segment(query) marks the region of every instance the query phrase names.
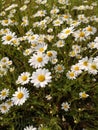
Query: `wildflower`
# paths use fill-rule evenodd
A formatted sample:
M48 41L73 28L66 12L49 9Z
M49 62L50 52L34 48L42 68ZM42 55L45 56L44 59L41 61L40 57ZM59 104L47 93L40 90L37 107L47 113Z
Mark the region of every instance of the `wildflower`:
M31 125L32 126L27 126L23 129L26 130L37 130L37 128L36 128Z
M67 77L68 78L74 80L72 79L76 79L77 75L74 71L68 71L66 75Z
M61 109L66 110L64 111L68 111L70 107L70 103L69 105L68 102L63 102L61 105Z
M91 74L96 75L98 72L98 63L93 61L89 63L88 68L88 72Z
M51 74L52 73L48 71L50 70L43 68L45 69L37 69L35 73L34 71L31 77L31 83L35 84L33 85L36 86L37 88L41 87L45 87L48 83L50 83L52 78Z
M1 100L5 99L8 95L9 93L9 89L4 88L1 92L0 90L0 100Z
M55 67L56 72L61 73L64 71L64 66L60 64L57 64Z
M82 73L82 71L79 64L76 64L71 66L71 71L72 71L76 72L74 73L78 75Z
M2 114L4 114L8 112L9 111L9 107L7 103L3 103L1 104L0 105L0 110Z
M52 96L50 95L46 95L46 97L44 97L48 100L51 100L52 98Z
M47 51L47 57L48 55L50 62L52 59L56 59L57 55L57 52L53 50L49 50L51 51Z
M64 23L62 22L64 21L59 20L61 19L57 19L53 21L53 26L59 26Z
M20 76L19 76L17 81L15 82L18 84L24 85L25 84L29 83L30 77L30 73L28 72L23 72L23 74L22 72Z
M35 68L39 68L44 66L48 63L49 59L47 55L43 53L38 52L37 54L32 54L34 55L30 57L32 58L29 59L30 66L34 67Z
M30 47L29 49L27 49L23 51L23 55L26 56L30 55L33 51Z
M80 98L87 98L89 95L85 93L85 90L84 92L80 92L79 94Z
M59 47L63 47L65 45L65 41L64 40L60 40L56 42L56 45L59 49Z
M91 35L90 34L94 35L96 33L97 29L96 28L89 25L87 25L89 26L83 29L86 31L87 35Z
M84 57L86 58L81 58L83 59L79 60L79 64L81 69L87 71L88 70L88 66L89 64L92 60L93 59L88 59L88 57Z
M11 44L11 43L13 39L13 38L17 37L15 35L15 33L9 32L10 33L6 33L3 37L2 35L2 42L3 40L2 44L6 45L7 44Z
M23 104L24 102L25 104L25 102L29 96L29 93L27 89L22 87L18 87L17 91L15 91L14 95L13 93L12 101L14 105L19 105L19 106Z

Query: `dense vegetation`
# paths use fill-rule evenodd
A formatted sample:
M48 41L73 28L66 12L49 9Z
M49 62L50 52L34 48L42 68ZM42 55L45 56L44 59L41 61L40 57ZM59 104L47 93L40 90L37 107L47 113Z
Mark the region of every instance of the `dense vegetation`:
M98 130L98 62L98 0L16 0L1 0L0 3L0 130L68 130Z

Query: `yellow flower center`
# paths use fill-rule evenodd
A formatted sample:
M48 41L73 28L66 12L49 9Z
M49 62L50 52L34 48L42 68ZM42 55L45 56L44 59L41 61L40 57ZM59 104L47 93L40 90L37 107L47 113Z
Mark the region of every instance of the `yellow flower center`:
M17 96L18 100L19 99L23 98L24 94L21 92L19 92Z
M6 106L2 106L2 107L3 110L7 110L7 107Z
M12 38L12 36L8 35L6 38L7 41L10 41Z
M74 72L70 72L69 76L72 77L74 77Z
M40 48L39 51L42 52L44 51L44 48Z
M15 40L12 41L14 45L15 44L18 42Z
M35 36L33 36L32 35L31 40L34 40L35 38Z
M4 21L7 25L8 21L8 20L4 20Z
M70 30L66 30L65 33L65 34L69 34L71 31Z
M74 68L77 72L79 69L79 67L77 66Z
M93 28L89 27L88 26L87 31L91 31L90 32L93 30L91 29Z
M82 98L86 98L87 96L86 92L85 94L84 92L82 95Z
M86 62L85 60L83 63L84 66L87 66L88 64L87 60Z
M57 70L60 71L62 70L62 67L60 66L58 66Z
M32 47L36 47L37 46L36 43L32 43Z
M48 52L47 54L50 58L53 54L51 52Z
M43 58L42 57L38 57L37 60L38 62L42 62L43 60Z
M38 78L39 81L41 82L45 81L45 76L43 75L39 75Z
M60 21L57 21L54 23L59 24L60 24Z
M86 36L85 35L85 33L84 32L80 32L79 36L82 37Z
M65 109L69 108L68 107L65 103L64 108Z
M6 91L5 91L1 93L2 96L6 96Z
M26 81L27 80L27 76L25 75L23 75L22 78L23 81Z
M64 15L64 18L68 18L68 15Z
M97 69L96 65L91 65L91 67L94 71L95 70Z

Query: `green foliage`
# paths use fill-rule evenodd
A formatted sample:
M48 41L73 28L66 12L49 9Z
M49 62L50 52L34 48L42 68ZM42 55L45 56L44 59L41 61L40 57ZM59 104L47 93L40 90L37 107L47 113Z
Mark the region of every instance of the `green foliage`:
M98 56L98 49L94 49L88 48L88 43L93 41L98 34L96 33L84 41L80 41L74 40L74 37L69 35L67 39L64 39L65 44L64 47L58 47L54 44L60 39L57 36L62 30L70 26L70 24L66 22L60 26L53 26L53 21L60 17L63 14L71 14L73 20L77 20L77 16L80 14L84 14L88 17L95 15L98 17L98 9L95 5L93 10L71 10L75 6L84 5L88 5L90 6L92 2L96 2L97 1L90 0L86 3L83 3L83 0L70 0L69 5L62 5L57 2L57 0L48 0L47 4L36 4L35 0L31 0L27 5L27 9L24 11L20 11L20 9L24 4L24 0L11 1L5 0L0 2L0 12L4 11L8 7L13 3L18 5L15 10L16 10L15 16L10 19L17 21L15 22L19 23L12 26L10 25L6 27L0 24L0 30L8 28L17 35L17 37L21 39L20 44L15 46L7 44L7 45L2 44L3 42L2 37L7 34L0 35L0 61L4 57L8 57L12 61L12 65L7 69L7 74L0 77L0 93L5 88L10 90L9 95L4 99L0 100L0 105L8 99L11 99L13 94L15 93L18 87L23 86L20 84L16 83L19 75L24 72L30 72L31 76L36 70L36 68L32 68L28 62L28 60L34 53L34 52L30 55L25 56L23 53L25 50L31 47L31 43L28 43L27 38L25 41L26 32L32 29L34 34L43 35L50 35L50 34L54 36L53 40L49 40L46 36L44 40L47 44L47 50L44 51L46 52L54 49L57 53L57 59L58 61L56 65L49 61L49 63L44 67L51 72L52 78L52 82L48 84L44 87L37 88L35 84L29 83L22 85L28 89L29 93L29 97L24 104L19 106L14 104L9 110L8 112L4 113L1 112L1 105L0 108L0 129L9 130L23 130L27 126L33 125L35 127L40 129L37 130L83 130L84 127L87 130L98 130L98 97L97 99L98 91L98 72L96 75L92 74L89 74L87 70L86 71L82 70L82 72L79 76L74 79L71 79L66 76L67 72L70 70L71 66L76 64L78 61L84 57L93 58ZM47 16L49 16L49 20L52 19L49 24L46 23L47 27L43 24L39 27L34 27L34 23L45 19L42 17L36 17L32 16L39 10L47 10ZM82 23L76 27L74 31L87 27L89 25L96 27L98 33L98 22L93 21L89 21L89 23ZM69 55L72 50L72 45L77 45L81 46L81 50L80 54L76 57L72 57ZM55 67L58 64L62 64L65 68L62 73L56 72ZM49 13L54 7L59 7L60 11L57 16ZM21 24L24 16L28 16L29 25L25 26ZM0 17L1 21L8 18L11 12L6 10L6 15ZM79 93L85 91L89 96L86 98L80 97ZM69 106L68 110L62 108L62 103L67 102ZM54 31L50 33L46 31L51 27ZM47 99L47 95L50 96ZM14 68L14 70L10 70ZM1 72L1 65L0 70Z

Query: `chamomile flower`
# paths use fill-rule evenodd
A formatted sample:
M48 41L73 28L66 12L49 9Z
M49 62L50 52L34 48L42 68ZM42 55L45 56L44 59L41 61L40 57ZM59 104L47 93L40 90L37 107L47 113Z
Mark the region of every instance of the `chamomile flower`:
M76 64L71 66L71 71L73 71L78 75L82 73L82 72L81 68L79 64Z
M2 44L6 45L7 44L11 44L11 43L14 37L15 39L15 36L16 38L15 33L9 32L10 33L6 33L3 37L2 35Z
M17 91L15 91L14 95L13 93L12 101L14 105L18 105L19 106L23 104L24 102L25 104L25 102L29 96L29 93L27 89L23 87L19 87L18 86Z
M7 88L3 89L4 90L0 91L0 100L1 100L5 99L8 95L9 93L9 89L5 89Z
M80 98L86 98L90 95L86 94L85 90L84 92L80 92L79 95Z
M86 58L81 58L83 59L79 60L79 64L81 69L87 71L88 69L89 62L93 61L91 60L93 59L88 59L88 57L84 57Z
M29 65L35 68L38 68L43 67L48 63L49 59L47 55L43 53L38 52L37 54L33 54L33 57L32 55L28 62L31 64Z
M95 75L98 73L98 63L93 61L89 63L88 68L88 73Z
M38 43L37 47L36 45L35 51L43 53L43 51L44 53L47 48L47 44L43 43Z
M64 66L61 64L57 64L55 67L55 71L59 73L62 73L64 70Z
M46 10L41 10L37 11L37 13L32 16L34 17L42 17L46 15L46 13L47 15Z
M65 110L63 111L68 111L70 108L70 104L67 102L63 102L61 105L61 109Z
M0 110L2 114L4 114L8 112L9 111L9 107L7 103L3 103L1 104L0 105Z
M87 47L88 45L88 48L93 49L95 48L96 43L95 42L92 42L88 43Z
M36 130L38 129L32 126L27 126L23 129L26 130Z
M63 21L59 19L57 19L53 21L53 26L61 26L62 23L63 25Z
M73 79L71 80L76 79L77 75L74 71L68 71L66 75L68 79Z
M34 71L31 77L31 83L35 84L33 85L36 86L37 88L41 87L45 87L48 83L50 83L52 78L51 74L52 73L48 71L50 70L43 68L45 69L37 69L35 73Z
M73 35L75 37L75 41L79 40L80 41L85 41L87 36L86 32L83 30L78 30L74 32Z
M56 45L59 49L59 47L63 47L65 45L65 41L64 40L60 40L56 42Z
M30 73L28 72L24 72L22 73L21 73L20 77L19 75L17 82L16 80L16 84L19 84L23 85L29 83L30 77Z
M86 31L87 35L91 35L90 34L94 35L96 33L97 29L96 28L89 25L85 28L83 29Z
M54 15L58 13L59 13L60 10L56 7L54 8L53 6L53 8L50 12L50 14Z
M33 51L31 48L29 48L23 51L23 55L26 56L30 55Z
M31 35L27 38L29 43L33 43L37 42L39 36L37 35L39 34L34 34L32 35Z
M48 96L47 94L45 98L48 100L51 100L52 98L53 97L49 94Z
M9 108L13 106L13 103L11 99L7 99L9 100L5 100L7 101L5 102L8 106Z
M57 59L57 52L54 50L49 50L51 51L47 51L47 56L48 56L50 61L53 59Z

